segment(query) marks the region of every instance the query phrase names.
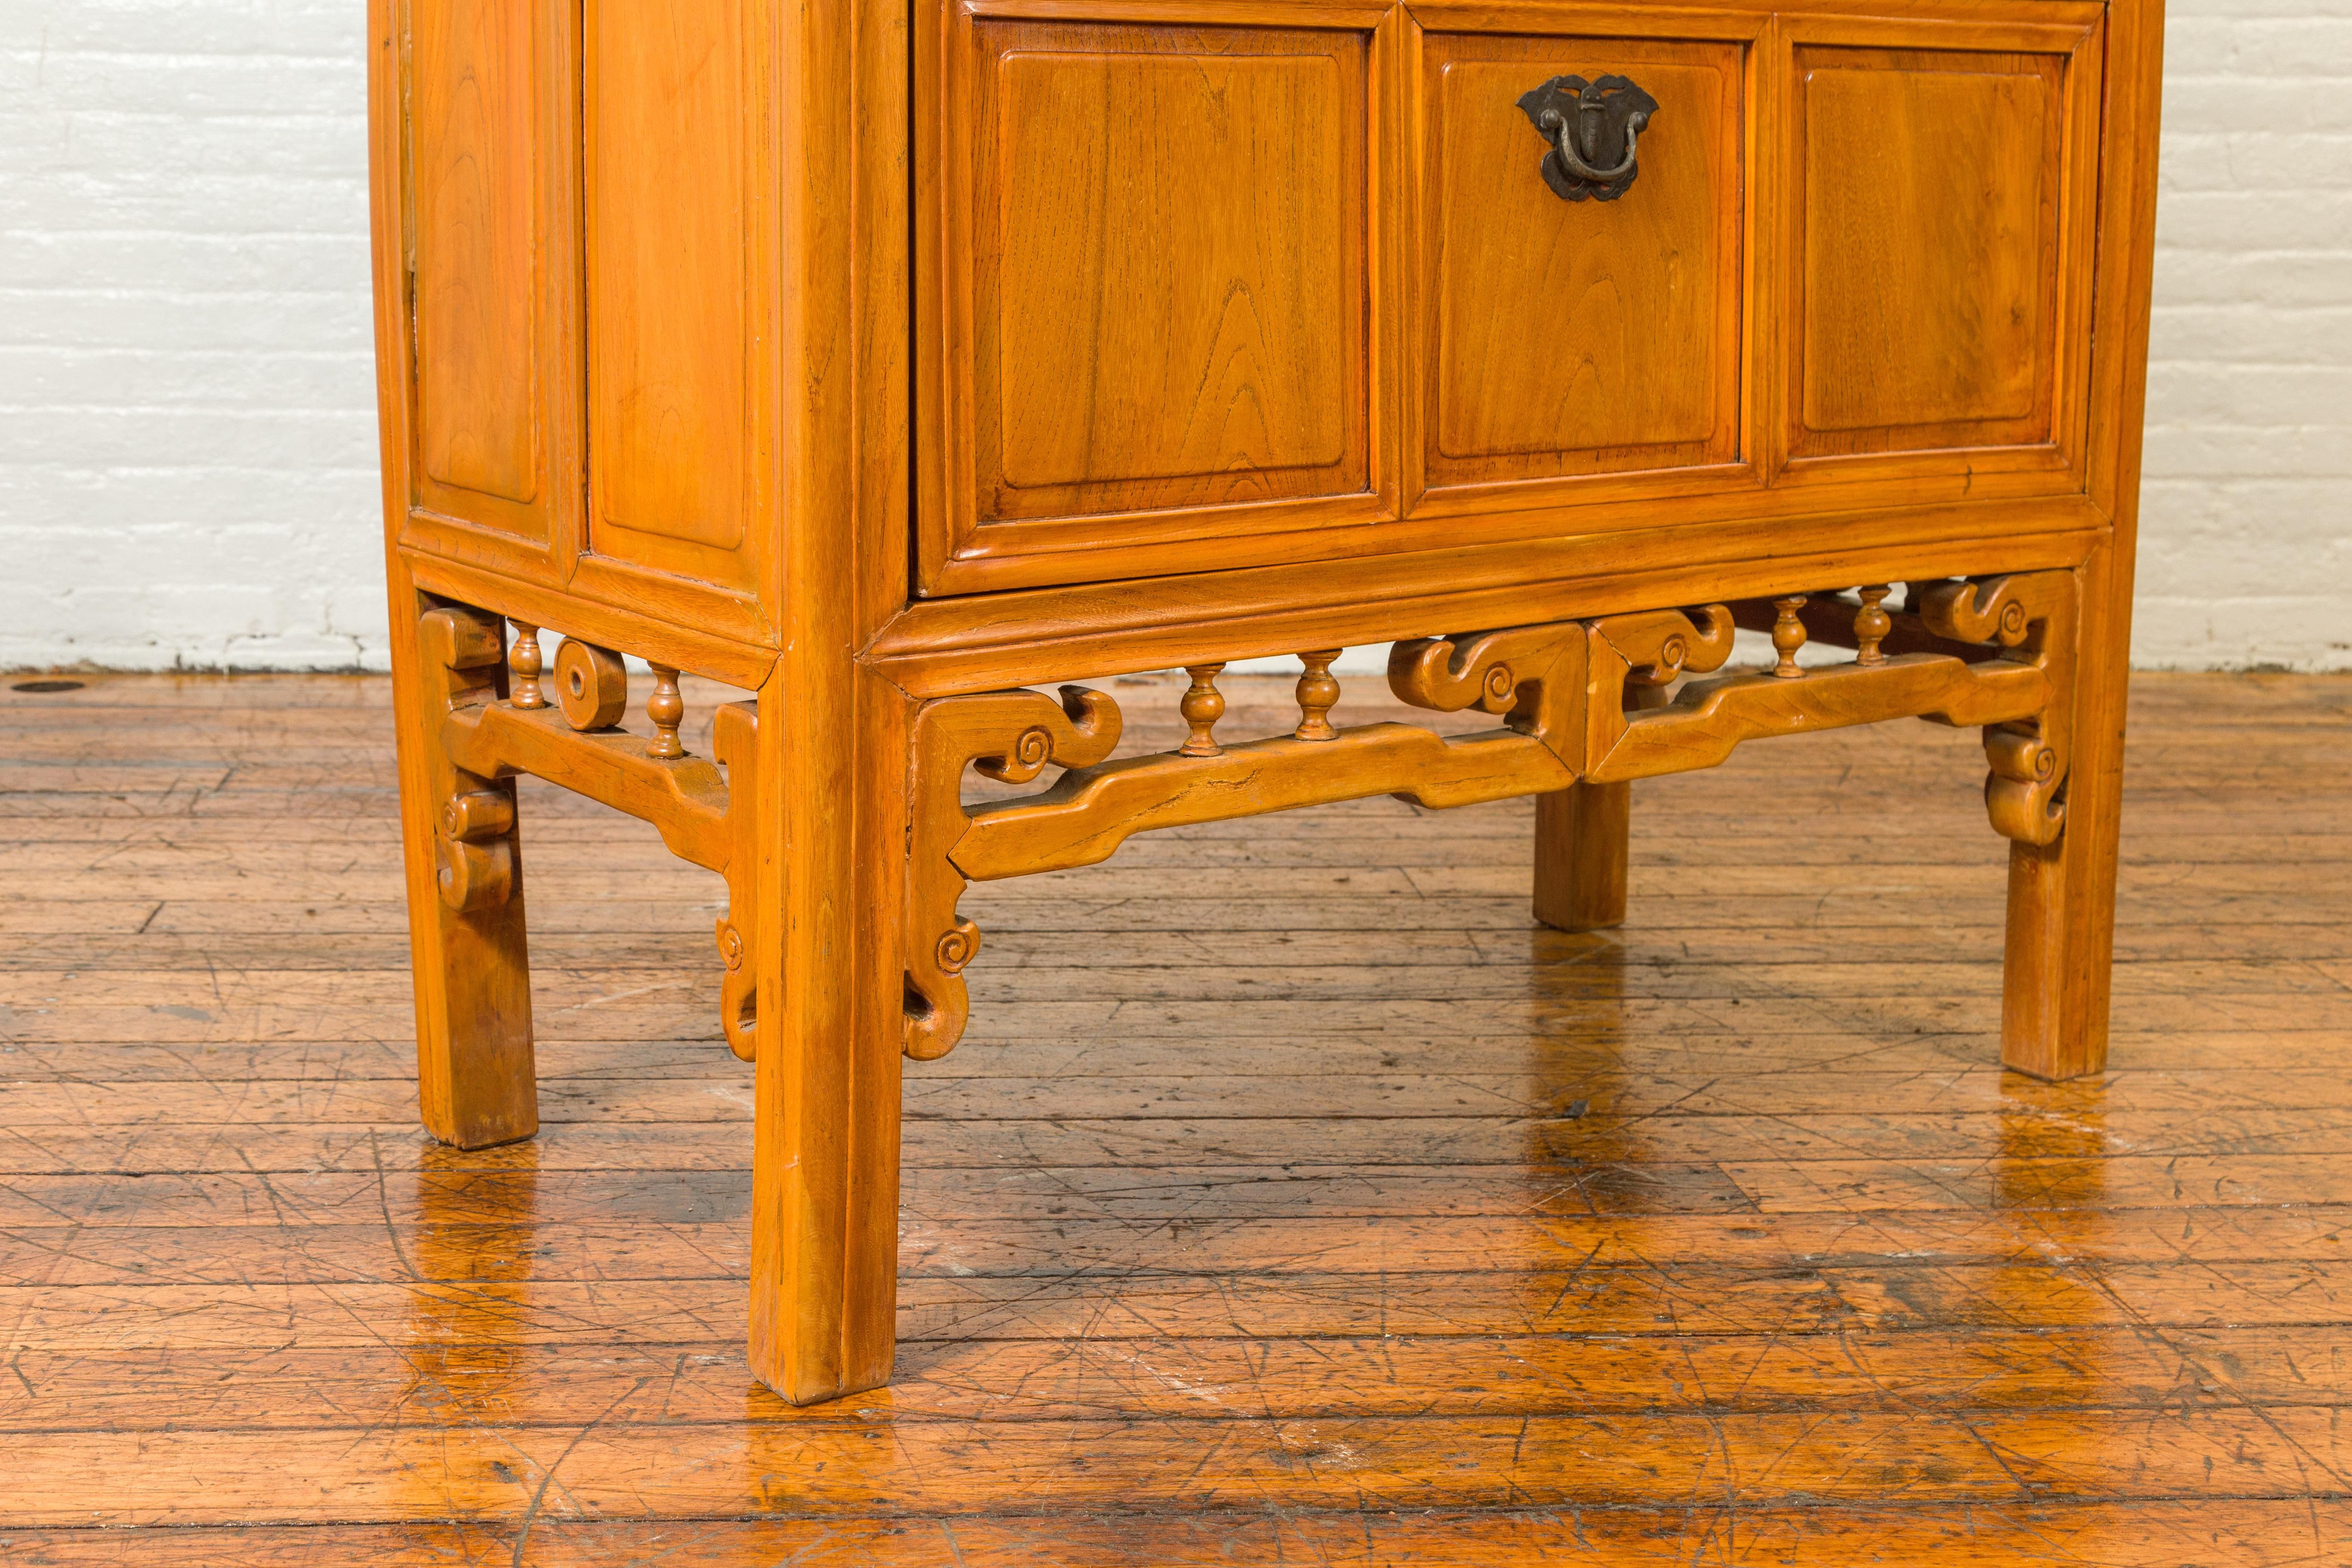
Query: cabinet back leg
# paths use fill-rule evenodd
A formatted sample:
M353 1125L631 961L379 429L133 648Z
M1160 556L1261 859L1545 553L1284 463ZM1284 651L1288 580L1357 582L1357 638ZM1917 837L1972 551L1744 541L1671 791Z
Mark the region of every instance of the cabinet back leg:
M2009 874L2000 1055L2005 1067L2049 1080L2103 1072L2106 1061L2127 664L2128 578L2103 550L2080 573L2081 628L2053 643L2044 659L2058 697L2042 730L2046 741L2055 721L2072 761L2066 778L2062 830L2051 843L2012 842Z
M497 695L504 689L502 625L495 616L417 596L417 611L395 635L395 707L411 944L417 1019L420 1112L426 1129L442 1142L470 1150L528 1138L537 1131L536 1089L522 879L511 780L488 780L455 768L443 746L442 720L453 704Z
M1627 874L1631 784L1626 783L1578 784L1565 790L1537 796L1534 860L1534 916L1539 922L1566 931L1584 931L1622 925L1627 910Z

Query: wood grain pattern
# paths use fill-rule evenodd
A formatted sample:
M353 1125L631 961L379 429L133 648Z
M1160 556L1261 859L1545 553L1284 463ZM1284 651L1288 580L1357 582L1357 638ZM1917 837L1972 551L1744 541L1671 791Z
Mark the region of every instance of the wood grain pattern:
M1371 38L1362 32L1137 26L974 20L961 15L939 23L945 101L969 105L969 131L925 121L917 142L936 167L937 215L918 235L940 273L941 314L924 332L943 382L936 430L926 431L925 583L951 591L959 560L1363 522L1381 515L1373 458Z
M554 153L539 132L537 7L526 5L425 5L416 14L411 46L411 101L415 191L415 277L419 472L430 479L528 507L541 486L542 394L537 360L541 281L536 257L541 242L540 160Z
M383 5L381 36L406 31L405 58L385 58L380 87L405 96L406 116L378 115L378 167L405 168L410 182L397 209L380 213L388 243L378 258L380 286L393 284L383 369L387 444L397 439L407 466L402 487L409 531L421 541L561 581L578 545L583 488L578 478L580 298L577 242L576 19L564 5L436 1Z
M382 868L400 819L382 679L119 678L60 698L1 692L0 905L65 947L0 950L0 1300L12 1341L0 1417L19 1459L0 1510L13 1556L33 1563L741 1561L761 1554L860 1564L1670 1561L1738 1542L1808 1562L2295 1563L2352 1548L2335 1491L2352 1291L2343 861L2352 854L2352 698L2324 678L2152 677L2138 683L2135 729L2168 764L2134 775L2126 829L2115 1070L2054 1086L1991 1069L2003 871L1972 786L1976 739L1924 725L1837 731L1638 788L1625 928L1576 937L1528 923L1525 802L1432 815L1391 800L1173 830L1099 899L1080 872L976 889L992 939L977 1037L952 1062L910 1068L898 1374L891 1389L797 1411L756 1387L740 1352L757 1093L711 1024L716 965L680 986L677 943L705 939L713 885L635 824L538 780L520 781L545 943L535 984L545 1129L535 1142L467 1152L418 1134L396 883ZM1296 721L1291 678L1223 678L1230 727L1257 734ZM1131 703L1139 748L1176 746L1181 677ZM688 681L684 743L705 756L722 689ZM1332 711L1342 726L1406 714L1358 680ZM2285 788L2299 808L2250 835L2246 807ZM295 769L315 778L317 813L283 811Z
M695 576L719 571L730 586L745 584L737 561L751 516L749 479L753 271L746 226L750 181L745 18L740 0L659 14L598 0L583 9L585 149L592 543L599 552Z
M1811 49L1798 51L1804 195L1791 215L1801 241L1801 335L1794 344L1797 398L1793 453L1801 456L1945 445L2014 445L2050 439L2050 400L2055 366L2056 220L2062 121L2061 61L2042 58Z

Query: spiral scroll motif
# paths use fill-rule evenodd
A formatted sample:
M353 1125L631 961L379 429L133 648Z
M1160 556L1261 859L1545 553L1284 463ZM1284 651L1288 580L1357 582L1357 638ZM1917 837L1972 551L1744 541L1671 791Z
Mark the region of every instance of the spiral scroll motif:
M934 952L935 963L942 973L951 975L960 973L976 954L980 946L980 932L975 924L960 919L957 925L938 938Z

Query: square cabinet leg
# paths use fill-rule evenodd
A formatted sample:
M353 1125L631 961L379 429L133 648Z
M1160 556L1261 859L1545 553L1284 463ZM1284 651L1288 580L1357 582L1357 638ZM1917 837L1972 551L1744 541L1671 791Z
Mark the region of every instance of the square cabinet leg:
M1536 796L1533 911L1538 921L1565 931L1584 931L1622 925L1627 910L1627 875L1631 785L1627 783L1578 784L1563 790Z
M2102 556L2083 573L2082 633L2074 648L2053 647L2050 666L2067 677L2071 699L2063 710L2072 764L2067 772L2062 829L2051 843L2012 842L2009 871L2001 1039L2002 1065L2045 1079L2064 1079L2104 1071L2107 1048L2125 715L2127 620L2109 590L2110 563Z
M750 1331L751 1370L787 1402L805 1405L887 1384L895 1355L902 1021L906 994L901 944L908 777L904 697L875 679L829 684L847 703L814 701L794 681L824 692L822 671L801 670L790 660L759 699L756 918L755 1119Z
M420 1111L426 1129L442 1142L469 1150L530 1138L538 1129L524 903L512 780L481 778L455 767L443 746L443 720L452 706L504 688L502 622L485 613L411 595L416 612L394 618L394 701L412 956L417 1016ZM405 586L395 584L395 609Z

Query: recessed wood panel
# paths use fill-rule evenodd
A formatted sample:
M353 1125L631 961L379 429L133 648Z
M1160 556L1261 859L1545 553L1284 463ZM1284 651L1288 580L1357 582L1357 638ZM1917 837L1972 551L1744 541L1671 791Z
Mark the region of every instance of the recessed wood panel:
M532 6L493 0L428 0L412 13L412 101L415 220L415 311L418 458L423 474L434 481L520 503L534 500L540 488L539 392L534 358L535 299L534 254L539 218Z
M2059 327L2062 153L2066 106L2062 56L1808 47L1797 51L1794 321L1790 389L1790 453L1796 458L1966 447L2032 445L2053 442Z
M747 525L748 268L745 52L739 0L701 0L694 5L640 5L593 0L585 10L591 544L596 552L696 576L737 580Z
M1735 462L1739 455L1743 238L1743 47L1736 43L1432 35L1425 43L1423 182L1424 479L1431 489ZM1521 95L1559 75L1626 75L1660 105L1639 144L1639 175L1615 201L1567 201L1549 188L1538 171L1549 144L1517 103Z
M981 24L974 155L971 384L976 521L1189 509L1360 491L1368 486L1364 47L1360 35Z
M408 500L415 536L457 553L495 560L509 573L556 574L577 525L579 415L577 249L572 238L576 129L571 82L577 67L572 10L560 0L415 0L401 15L408 44L401 79L406 112L396 155L407 183L401 231L405 262Z

